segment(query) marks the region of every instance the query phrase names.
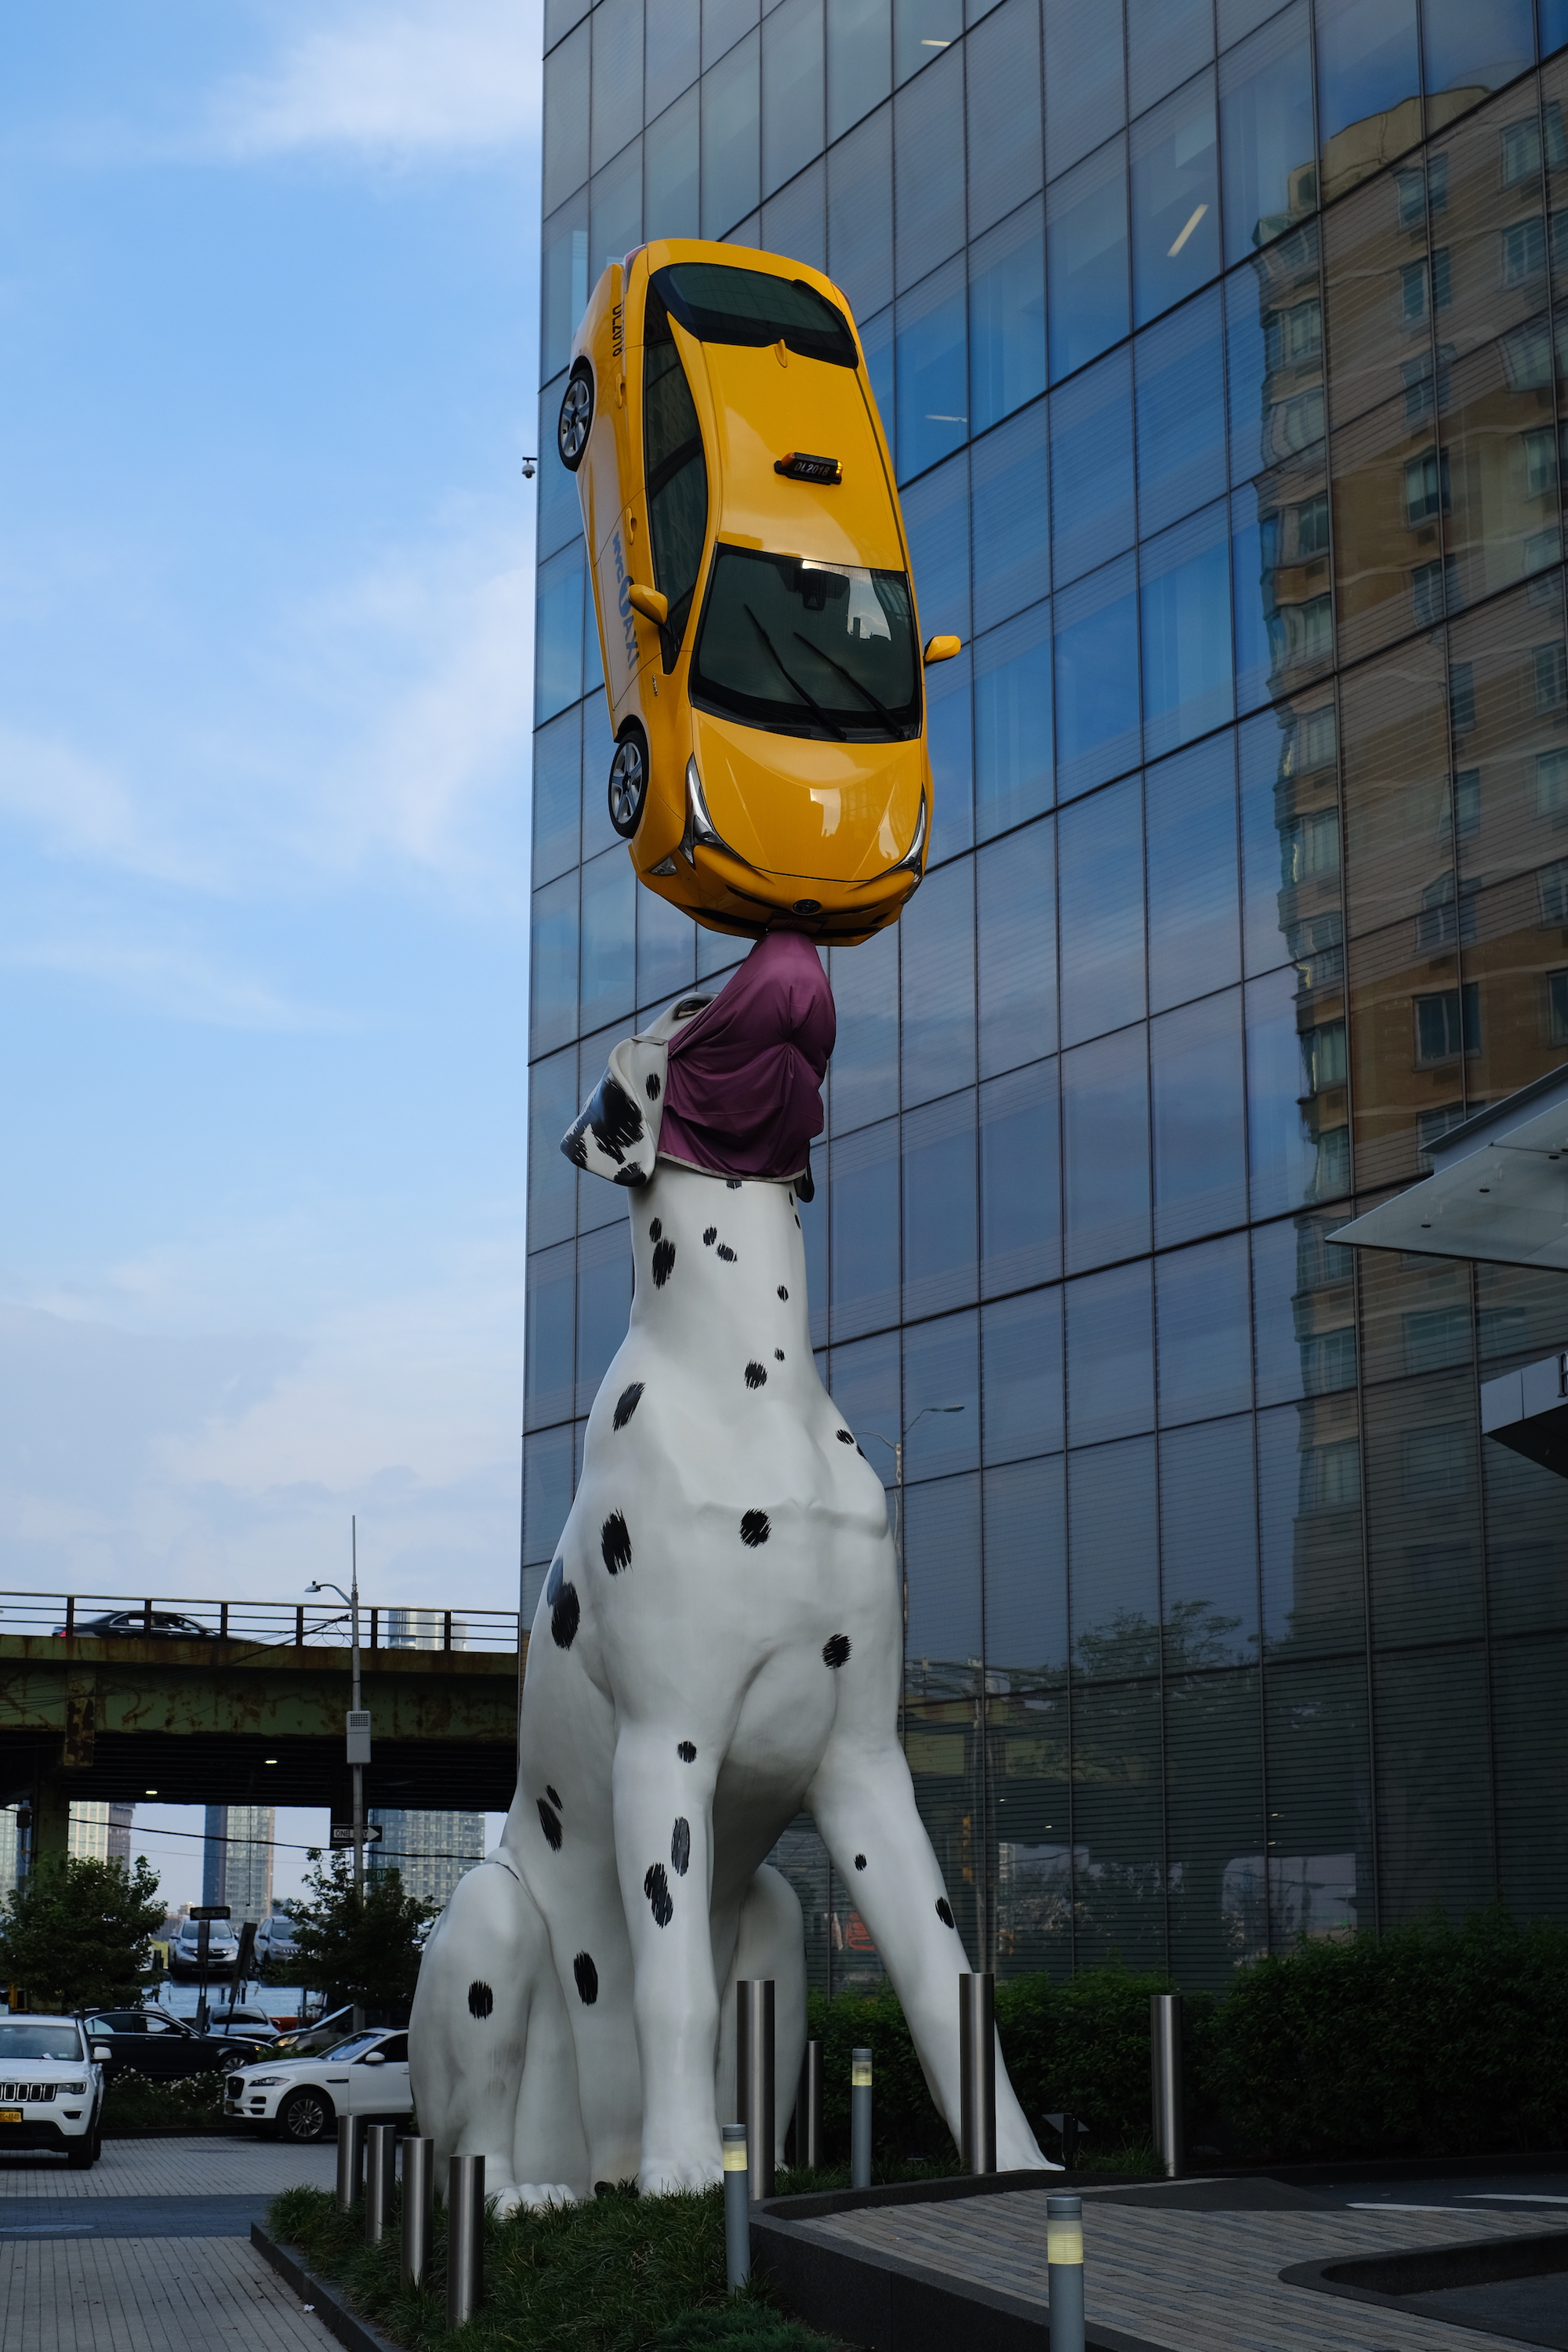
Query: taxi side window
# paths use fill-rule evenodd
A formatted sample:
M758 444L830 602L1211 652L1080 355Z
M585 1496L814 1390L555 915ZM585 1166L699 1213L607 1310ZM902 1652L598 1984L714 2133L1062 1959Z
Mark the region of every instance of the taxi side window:
M644 454L656 586L668 599L669 614L661 634L664 669L668 673L677 658L696 589L707 525L708 485L702 440L691 394L669 328L665 303L656 289L649 288L645 318L644 399Z

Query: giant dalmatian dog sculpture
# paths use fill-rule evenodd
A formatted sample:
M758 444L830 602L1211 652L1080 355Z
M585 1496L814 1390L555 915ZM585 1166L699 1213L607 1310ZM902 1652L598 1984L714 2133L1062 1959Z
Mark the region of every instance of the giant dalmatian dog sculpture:
M811 1350L797 1192L809 1198L808 1139L823 1124L818 1088L833 1039L832 1003L816 952L796 934L762 940L721 997L684 1000L644 1035L625 1042L563 1148L582 1165L628 1187L636 1269L630 1328L592 1407L579 1487L534 1619L520 1723L519 1787L499 1849L460 1882L426 1949L409 2035L414 2097L437 2153L483 2151L488 2189L502 2207L574 2198L635 2174L646 2192L700 2189L721 2179L719 2121L733 2110L733 1988L738 1977L774 1979L779 2136L791 2115L806 2024L803 1930L795 1894L763 1858L803 1805L811 1811L897 1988L934 2099L956 2135L960 2122L956 1979L968 1966L897 1734L902 1651L900 1597L882 1488L818 1378ZM740 1141L678 1122L673 1056L716 1027L739 1101L762 1070L762 1112L790 1175L736 1177L672 1157L674 1145L750 1166ZM998 2060L997 2155L1004 2168L1046 2166Z

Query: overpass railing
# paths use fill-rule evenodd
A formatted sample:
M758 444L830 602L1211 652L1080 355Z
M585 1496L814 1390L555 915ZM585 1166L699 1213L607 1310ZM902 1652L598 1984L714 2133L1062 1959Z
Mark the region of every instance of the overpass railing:
M239 1642L260 1647L349 1647L351 1617L345 1605L315 1600L298 1602L113 1596L0 1591L0 1635L72 1636L78 1639L207 1639ZM361 1648L367 1653L387 1650L517 1652L520 1618L515 1611L435 1608L406 1602L372 1604L362 1601L359 1613Z

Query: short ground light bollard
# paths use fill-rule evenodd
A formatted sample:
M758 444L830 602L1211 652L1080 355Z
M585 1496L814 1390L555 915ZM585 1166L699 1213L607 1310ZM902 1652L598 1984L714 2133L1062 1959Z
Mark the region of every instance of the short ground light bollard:
M336 2197L340 2210L346 2212L352 2210L359 2196L363 2173L363 2118L345 2116L339 2118L337 2131Z
M853 2048L851 2054L851 2188L869 2189L871 2179L872 2114L872 2051L868 2048Z
M737 1980L737 2105L747 2136L750 2194L753 2201L773 2197L774 2187L775 2110L775 1987L773 1979Z
M403 2193L400 2273L403 2282L416 2284L424 2279L430 2259L434 2214L434 2138L426 2137L408 2137L402 2141L402 2173Z
M1085 2308L1081 2199L1075 2194L1047 2195L1048 2317L1050 2352L1085 2352Z
M1170 2179L1180 2176L1184 2160L1182 2008L1180 1993L1151 1995L1151 2044L1153 2138L1163 2172Z
M372 2125L366 2131L364 2240L367 2245L378 2245L387 2226L395 2164L396 2130L394 2125Z
M962 2158L965 2171L973 2175L989 2175L996 2171L994 1990L994 1977L990 1972L959 1977Z
M722 2147L727 2281L731 2292L745 2284L750 2273L750 2195L746 2126L739 2123L722 2126Z
M447 2208L447 2316L448 2328L462 2326L478 2307L483 2294L483 2235L485 2210L485 2157L481 2154L454 2155L449 2160Z

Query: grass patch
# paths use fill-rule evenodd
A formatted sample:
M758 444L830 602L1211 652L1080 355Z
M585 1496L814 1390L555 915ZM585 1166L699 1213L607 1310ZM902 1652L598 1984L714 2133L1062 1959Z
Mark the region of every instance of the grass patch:
M153 2080L130 2069L111 2081L105 2093L104 2126L109 2130L177 2124L196 2132L222 2122L225 2112L225 2070L214 2071L172 2082Z
M725 2292L722 2192L647 2199L627 2190L569 2208L486 2218L485 2302L456 2336L446 2328L446 2208L438 2203L429 2284L406 2288L398 2277L398 2207L388 2236L374 2249L363 2243L363 2209L343 2215L331 2193L300 2188L281 2194L270 2208L269 2229L276 2239L300 2248L310 2267L337 2283L355 2307L412 2352L460 2345L465 2352L828 2352L828 2340L777 2312L758 2278L733 2298ZM815 2185L821 2176L795 2175Z

